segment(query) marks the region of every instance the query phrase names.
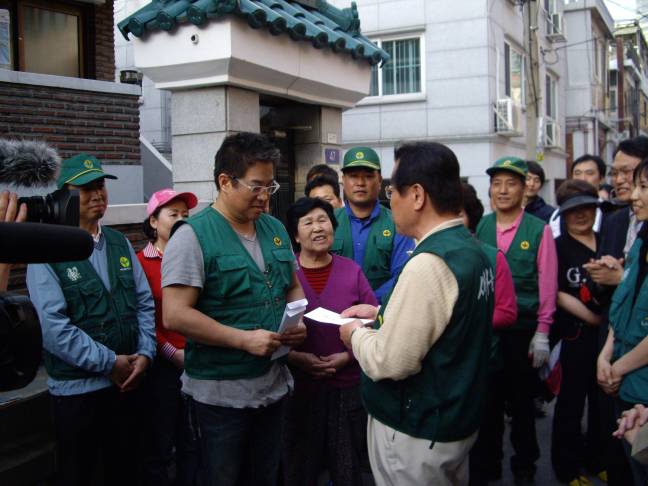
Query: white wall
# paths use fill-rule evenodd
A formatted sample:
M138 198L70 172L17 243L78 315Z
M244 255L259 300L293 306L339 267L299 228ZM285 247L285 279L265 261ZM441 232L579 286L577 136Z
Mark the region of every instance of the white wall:
M153 82L145 76L142 82L142 98L140 108L140 133L159 150L165 152L170 151L170 107L170 93L153 88ZM134 54L132 41L126 41L116 26L118 22L141 6L135 0L115 0L115 26L114 30L115 48L115 59L116 79L119 79L120 70L135 69Z

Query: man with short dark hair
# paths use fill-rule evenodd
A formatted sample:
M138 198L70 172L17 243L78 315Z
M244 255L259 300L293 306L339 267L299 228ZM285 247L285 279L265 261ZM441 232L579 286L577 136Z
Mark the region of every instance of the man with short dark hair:
M525 183L525 192L523 205L526 212L535 216L548 223L551 216L556 209L549 205L545 201L539 194L545 182L545 172L541 165L534 161L527 161L527 166L528 170Z
M117 178L105 173L99 160L91 155L79 154L63 162L57 185L79 191L80 226L94 238L94 251L87 260L52 264L29 264L27 271L27 284L31 299L38 313L43 333L44 361L48 374L48 388L52 396L58 451L58 472L61 485L85 485L94 482L102 464L105 484L137 484L138 452L137 447L141 424L139 393L136 389L155 355L154 305L147 279L129 242L121 233L99 224L108 206L108 195L104 180Z
M583 180L597 188L605 181L606 169L606 164L599 156L588 154L584 154L573 161L570 170L572 179Z
M396 150L392 184L388 189L397 230L417 241L416 249L398 277L395 287L379 309L365 305L353 306L342 315L377 319L373 330L364 328L359 320L340 327L341 338L354 353L363 371L361 390L365 406L369 414L368 433L370 461L377 485L416 485L459 486L468 484L468 453L476 438L487 377L493 306L494 270L479 244L463 226L461 186L458 161L451 150L440 144L428 142L407 143Z
M326 164L317 164L312 166L307 173L306 180L307 184L317 177L326 177L332 180L338 180L338 175L337 171L330 166Z
M550 228L541 220L525 212L521 207L527 174L527 163L518 157L503 157L495 162L486 172L490 177L490 190L495 211L482 219L477 228L477 238L504 252L514 280L518 306L518 320L512 327L502 330L500 334L504 363L502 386L507 390L506 397L500 397L498 414L491 419L502 424L498 429L503 431L505 399L509 402L512 419L511 426L511 440L515 453L511 460L511 468L517 484L532 484L536 470L535 463L540 453L536 435L533 399L538 385L537 370L549 359L549 333L556 305L557 279L557 259L556 250ZM501 460L491 466L492 481L501 475ZM501 436L488 439L493 448L501 449Z
M353 147L345 154L342 168L344 193L347 206L337 209L335 215L339 225L336 231L332 252L352 259L360 265L379 302L393 287L395 279L407 260L409 251L415 246L412 240L397 233L390 210L382 206L378 199L382 182L380 159L375 151L368 147Z
M271 356L281 345L294 346L302 342L306 335L304 323L283 333L278 332L287 303L305 298L295 272L295 261L288 234L280 222L264 212L270 197L280 188L274 177L274 169L280 155L278 150L264 135L242 132L225 138L215 157L214 177L219 193L214 203L178 225L166 248L162 265L164 326L187 337L182 391L190 397L190 406L195 416L203 470L203 485L275 485L278 476L284 400L293 388L293 378L282 360L272 360Z
M343 207L342 200L341 202L339 184L337 180L326 176L318 176L308 182L305 188L304 193L306 197L315 197L323 199L332 205L334 209Z
M621 141L615 152L614 159L610 172L610 176L614 189L613 203L620 207L616 212L610 214L604 218L601 230L601 247L602 255L609 255L617 259L625 258L635 240L642 223L637 220L631 206L631 196L633 188L633 171L644 158L648 157L648 137L639 136L632 139ZM592 269L599 275L593 275L596 281L609 285L615 285L619 283L617 278L609 273L602 264L601 268Z

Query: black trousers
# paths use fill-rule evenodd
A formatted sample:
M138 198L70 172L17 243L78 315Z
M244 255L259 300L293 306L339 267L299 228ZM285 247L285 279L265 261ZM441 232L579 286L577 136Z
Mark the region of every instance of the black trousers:
M540 455L536 434L534 400L540 385L536 370L532 366L528 354L528 349L535 330L502 330L500 334L504 368L498 375L494 384L495 394L492 405L491 426L479 432L484 442L481 447L489 451L491 465L483 464L482 468L491 472L501 471L502 445L502 436L504 429L504 413L507 408L511 414L511 437L514 453L509 463L514 476L535 477L536 467L535 463Z
M139 473L138 468L139 454L138 431L141 408L140 394L138 390L122 393L113 386L93 392L69 396L52 396L52 403L55 422L57 445L57 481L61 486L92 485L139 485Z
M499 480L502 475L504 421L501 412L501 397L505 397L504 380L502 376L503 369L493 370L488 382L488 386L484 402L478 437L470 452L469 466L470 470L470 486L486 485L489 481Z
M139 427L144 433L143 442L144 484L159 486L188 486L196 484L198 476L199 458L199 451L190 422L187 402L189 398L182 395L180 377L183 372L166 359L160 357L155 360L142 387L143 397L146 410L144 418L144 427ZM175 475L171 475L169 469L175 463Z
M577 477L582 467L595 474L605 469L605 447L606 439L601 422L601 397L596 378L596 363L598 352L598 329L590 327L574 328L572 335L563 337L560 359L562 370L562 379L560 392L557 398L554 415L552 435L552 464L558 480L567 482ZM581 432L581 422L587 398L587 431L585 437Z

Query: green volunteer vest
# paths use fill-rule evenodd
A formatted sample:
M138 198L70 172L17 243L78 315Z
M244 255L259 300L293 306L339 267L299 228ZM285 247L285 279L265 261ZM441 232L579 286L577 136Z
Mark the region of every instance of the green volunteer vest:
M497 332L493 331L491 339L489 367L492 374L503 367L503 359L500 347L500 339ZM486 255L493 270L493 275L496 276L497 268L497 254L499 250L495 247L480 241L482 249ZM496 279L494 276L493 281L494 285L496 285Z
M88 260L50 264L60 283L66 303L68 316L72 325L77 326L94 340L104 345L118 354L132 354L136 352L138 341L137 299L130 250L126 238L120 233L103 225L102 231L107 247L107 264L111 291L107 290L97 272ZM69 380L99 376L69 364L52 354L45 351L44 362L49 376L57 380Z
M205 270L205 283L196 305L198 310L222 324L243 330L263 329L277 332L282 319L286 303L286 294L291 284L294 271L294 257L287 232L281 223L271 216L264 214L256 221L256 234L260 244L266 267L264 273L260 270L230 225L221 214L209 206L185 221L195 232L202 250ZM195 379L216 380L251 378L263 375L270 369L272 362L269 358L255 356L242 350L201 344L188 339L185 350L185 370L188 376Z
M372 221L362 265L362 269L371 287L374 291L391 278L391 258L396 230L390 210L380 205L380 215ZM335 214L338 224L331 252L354 260L354 247L350 220L346 208L337 208Z
M613 329L615 338L613 360L617 359L631 351L648 335L648 279L645 279L633 303L636 288L639 269L638 261L642 240L638 238L629 252L625 266L625 270L623 279L612 296L609 317L609 322ZM625 375L621 384L619 393L621 398L628 403L637 403L648 404L648 366L644 366Z
M443 259L457 280L460 295L455 305L451 319L444 332L423 359L421 371L402 380L385 379L374 382L363 373L361 387L362 398L368 413L382 423L410 436L432 441L449 442L465 439L478 429L481 417L481 402L486 390L493 309L493 270L488 259L473 236L462 226L455 226L430 235L417 246L411 258L423 252L436 254ZM389 304L389 295L383 305L375 325L379 328L382 322L383 311ZM421 285L436 285L436 282L422 282ZM407 265L416 264L413 259Z
M512 242L508 250L505 254L514 281L518 308L518 320L510 329L535 329L537 325L537 313L539 305L539 292L537 268L537 254L543 235L545 223L541 220L525 212ZM497 247L496 232L496 220L495 213L491 213L482 219L477 228L476 234L479 239L492 246Z

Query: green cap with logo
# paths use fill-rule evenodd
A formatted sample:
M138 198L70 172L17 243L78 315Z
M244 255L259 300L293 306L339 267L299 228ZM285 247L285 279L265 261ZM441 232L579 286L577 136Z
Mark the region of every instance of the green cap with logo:
M71 184L77 186L82 186L101 178L118 179L113 175L107 174L103 171L101 163L95 156L82 153L71 158L64 160L62 164L59 177L57 181L58 188L62 188L65 184Z
M356 168L366 168L379 171L381 170L380 160L378 154L372 149L368 147L353 147L346 152L341 170L344 171L347 169Z
M486 170L486 173L491 176L498 172L503 171L511 172L523 178L526 178L528 171L527 163L521 158L508 156L509 157L503 157L497 160L491 167Z

